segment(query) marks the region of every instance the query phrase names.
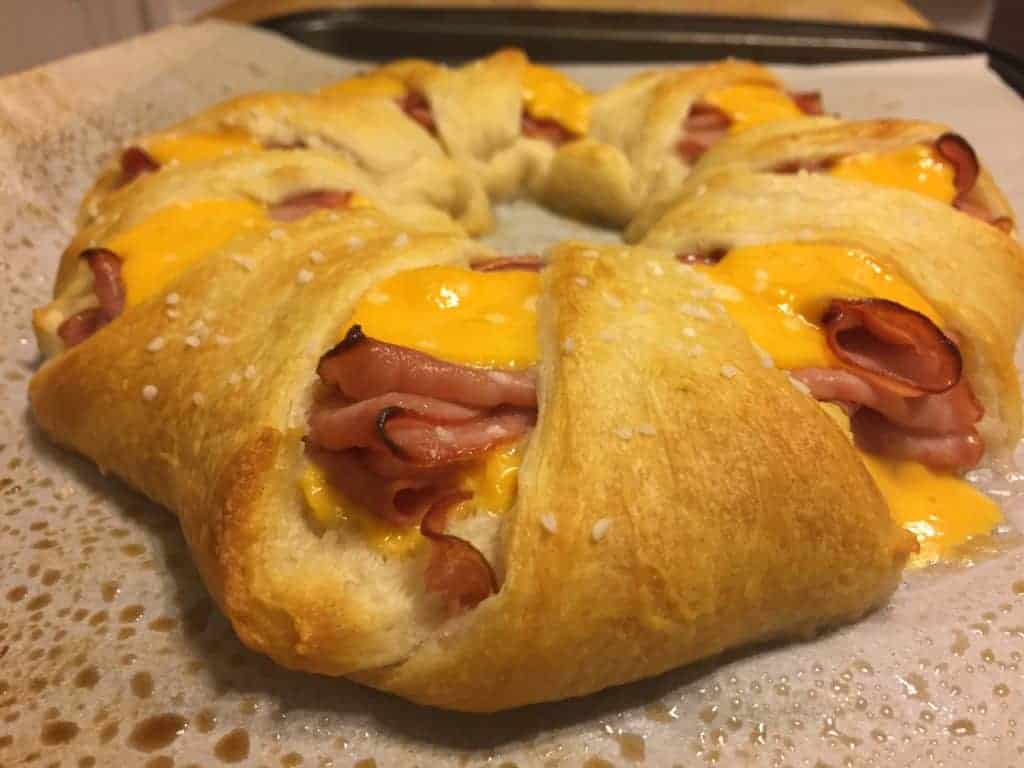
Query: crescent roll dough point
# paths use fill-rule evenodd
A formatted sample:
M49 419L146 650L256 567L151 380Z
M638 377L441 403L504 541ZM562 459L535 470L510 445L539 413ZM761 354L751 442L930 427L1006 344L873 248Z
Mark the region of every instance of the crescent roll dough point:
M29 383L32 412L46 434L107 468L176 515L203 579L243 643L289 668L348 678L429 705L479 713L580 696L753 643L801 636L857 619L888 598L916 543L892 517L886 500L939 481L966 506L977 503L952 476L929 477L923 466L864 460L844 412L816 401L785 346L816 334L805 355L826 355L819 324L836 298L897 301L935 341L955 336L963 370L987 414L978 428L993 447L1020 434L1020 396L1010 353L1024 314L1024 258L1005 228L1013 216L966 141L931 123L796 118L807 95L789 94L769 70L746 61L645 72L597 95L512 49L457 67L405 59L309 94L263 93L234 98L123 149L103 170L81 206L77 233L61 260L52 300L32 318L46 361ZM483 367L492 384L518 387L519 403L486 407L389 391L407 406L452 407L438 423L405 421L445 450L458 448L455 427L486 414L486 451L419 455L398 437L401 414L369 404L369 429L326 446L313 426L318 407L346 410L364 402L320 372L351 342L427 360L436 369ZM536 258L500 254L470 239L494 226L493 203L524 196L558 210L624 227L635 246L567 240ZM352 450L384 474L452 470L453 492L400 525L342 484L326 460ZM946 519L944 542L980 532L991 520L980 515L973 526ZM476 579L461 595L438 588L460 567ZM900 501L904 524L922 519L916 491ZM360 386L372 377L362 358L347 358Z

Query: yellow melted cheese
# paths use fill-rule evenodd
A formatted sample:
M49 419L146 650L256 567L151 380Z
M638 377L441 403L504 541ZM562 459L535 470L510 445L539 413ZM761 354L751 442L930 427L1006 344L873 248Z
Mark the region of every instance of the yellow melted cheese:
M770 354L778 368L831 367L837 364L817 323L832 297L891 299L926 315L941 326L937 313L914 288L872 256L858 250L834 245L809 243L781 243L731 249L718 265L698 268L717 282L736 290L720 292L728 312L758 346ZM935 472L918 462L889 459L858 452L886 500L893 519L917 536L921 549L912 561L922 565L950 555L972 536L988 534L1001 518L997 505L957 476ZM820 404L837 421L851 439L848 416L834 404Z
M398 99L405 95L406 89L404 84L399 78L383 72L372 72L367 74L355 76L338 82L325 87L319 91L320 95L329 99L343 100L376 97Z
M830 170L831 176L909 190L935 199L945 203L952 203L956 193L954 182L954 170L950 164L942 160L930 146L913 145L892 151L876 153L860 153L841 158Z
M255 151L260 149L261 145L249 135L241 131L226 131L215 133L169 134L152 138L146 144L146 150L162 165L178 163L182 164L212 160L230 154L242 151Z
M892 519L917 537L920 549L910 560L913 565L924 566L949 557L972 538L989 534L1002 520L998 505L957 476L936 472L916 461L889 459L858 451L865 465L886 500ZM852 442L849 418L841 408L829 403L821 403L822 407L840 426Z
M428 267L398 274L374 287L362 298L345 330L357 322L370 337L420 350L449 361L507 369L523 368L536 363L536 302L540 278L532 271L479 272L457 267ZM351 526L363 533L371 545L386 554L399 556L415 550L422 538L416 526L397 527L383 521L351 501L328 483L321 468L310 462L298 483L313 518L324 528ZM472 508L476 513L503 514L515 502L522 451L522 442L498 446L462 470L457 486L472 492L474 497L459 508Z
M125 286L127 304L131 306L144 301L167 286L191 265L225 244L233 237L245 230L265 225L264 207L247 200L207 199L169 205L103 244L119 256L123 262L122 277Z
M375 286L357 304L350 323L361 325L366 335L421 351L447 361L500 369L523 369L534 364L537 357L536 324L536 302L539 289L539 277L535 272L518 270L479 272L463 268L437 266L403 272Z
M806 115L784 91L772 86L748 84L741 84L708 91L701 97L703 101L720 109L731 117L730 133L738 133L754 125L768 122L798 118Z
M729 313L759 346L771 354L777 366L786 369L835 365L835 360L817 323L833 298L886 298L920 312L941 325L939 315L916 290L871 256L857 249L834 245L803 243L779 243L733 248L717 265L697 267L715 281L736 289L720 295Z
M585 135L589 127L591 106L593 98L586 90L562 73L554 69L531 64L527 66L523 74L523 96L525 108L529 115L534 118L552 120L577 136Z

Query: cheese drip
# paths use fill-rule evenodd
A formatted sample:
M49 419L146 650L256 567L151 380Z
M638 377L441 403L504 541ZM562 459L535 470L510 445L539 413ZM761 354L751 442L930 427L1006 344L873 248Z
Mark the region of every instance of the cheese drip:
M147 141L145 147L149 154L163 166L207 161L238 152L259 150L262 146L249 135L241 131L225 131L217 133L168 134L154 137Z
M941 159L932 146L912 145L895 150L876 153L860 153L840 158L829 171L834 177L905 189L950 204L956 195L954 180L954 170L950 164Z
M523 100L526 111L532 118L552 120L577 136L585 135L589 127L591 106L593 98L586 90L562 73L551 68L531 64L527 66L523 74Z
M716 107L724 112L731 118L730 133L738 133L754 125L769 122L799 118L805 116L803 112L785 92L776 87L768 85L740 84L712 90L703 94L701 101Z
M535 272L519 271L477 272L459 267L429 267L403 272L379 284L363 295L342 333L354 324L360 324L366 335L378 340L413 348L452 362L508 370L526 368L536 363L536 304L540 278ZM328 483L323 471L314 463L308 463L299 482L300 488L312 517L324 528L350 527L364 535L371 546L388 555L399 556L413 551L422 541L417 525L395 527L352 502ZM515 501L523 443L500 445L463 468L457 480L458 487L473 492L473 498L452 511L455 516L472 509L476 513L503 514Z
M207 199L168 205L126 231L115 236L102 245L117 254L123 263L121 275L125 285L127 306L141 303L170 284L190 266L222 246L241 232L267 225L263 207L248 200Z
M729 251L718 265L697 268L717 283L716 292L730 314L756 344L769 354L778 368L833 367L837 364L817 323L832 298L886 298L923 313L941 326L937 312L916 290L882 262L858 249L816 243L778 243L769 245L740 247ZM933 471L918 462L889 459L857 451L886 500L893 519L916 536L922 549L912 561L920 566L955 554L955 549L973 536L988 534L1000 519L998 506L958 477ZM834 404L820 404L838 422L851 441L849 418Z

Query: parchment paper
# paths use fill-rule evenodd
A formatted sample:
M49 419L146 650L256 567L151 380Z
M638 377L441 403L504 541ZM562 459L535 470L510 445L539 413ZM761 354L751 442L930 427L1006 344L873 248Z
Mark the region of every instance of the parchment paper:
M462 716L424 709L340 680L290 673L243 648L206 596L172 517L77 457L50 447L32 424L26 408L25 385L38 360L29 325L29 310L47 300L58 255L70 236L75 207L103 159L131 136L161 127L229 94L266 88L309 88L352 71L356 65L316 55L263 32L216 23L166 31L0 81L0 325L0 765L214 765L231 762L273 766L414 765L652 765L801 766L1024 766L1024 572L1024 552L1015 531L1024 518L1024 474L1005 464L971 475L1003 502L1010 522L1003 534L979 546L967 565L910 573L889 607L857 625L808 643L750 650L581 700L486 717ZM977 58L778 68L795 88L821 88L828 108L856 118L898 114L953 123L979 149L1018 211L1024 211L1023 103ZM502 233L493 240L518 251L588 230L519 203L501 211ZM607 87L635 67L567 67L591 88Z

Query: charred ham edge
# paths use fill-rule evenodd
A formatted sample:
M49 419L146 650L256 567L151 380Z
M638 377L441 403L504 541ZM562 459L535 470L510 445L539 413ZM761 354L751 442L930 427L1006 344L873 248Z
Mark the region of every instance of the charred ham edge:
M683 122L683 134L675 146L676 152L685 162L692 164L716 143L726 135L733 119L720 108L700 100L693 103ZM805 115L823 115L823 108L820 92L814 91L792 92L787 94Z
M317 367L317 375L352 400L362 400L394 392L433 398L468 407L489 408L505 405L536 407L536 381L534 371L503 371L478 368L447 362L410 348L379 341L365 336L360 325L353 325L339 343L320 358Z
M118 187L126 186L141 175L158 171L161 167L159 162L141 147L133 145L122 151L120 158L121 174L117 184Z
M546 141L557 147L577 137L557 121L547 118L536 118L530 115L524 109L521 119L521 131L524 136Z
M350 204L353 194L352 190L314 189L293 194L269 206L268 211L269 217L277 221L290 222L298 220L320 209L340 209L345 208Z
M475 271L486 272L518 270L531 271L539 271L544 268L545 262L538 256L534 254L525 254L501 257L472 263L469 267Z
M432 113L431 105L420 91L410 90L398 100L399 107L412 119L418 123L432 135L437 136L438 132Z
M946 392L958 383L962 373L962 359L957 345L926 316L892 301L881 299L833 299L821 321L830 348L842 365L886 390L902 396L911 397Z
M99 301L99 306L86 309L68 317L60 325L56 331L67 347L76 346L123 312L125 300L125 290L121 276L121 259L115 254L106 248L90 248L83 251L79 256L88 263L93 275L93 291Z
M457 504L472 498L472 493L465 491L453 491L435 501L424 515L420 524L420 533L431 542L432 548L429 561L423 576L427 591L439 593L449 617L457 615L473 608L489 596L498 592L498 581L493 569L482 553L468 541L445 532L448 512Z
M676 254L677 260L681 263L691 265L714 265L720 262L728 253L728 249L722 248L717 248L712 250L680 252Z

